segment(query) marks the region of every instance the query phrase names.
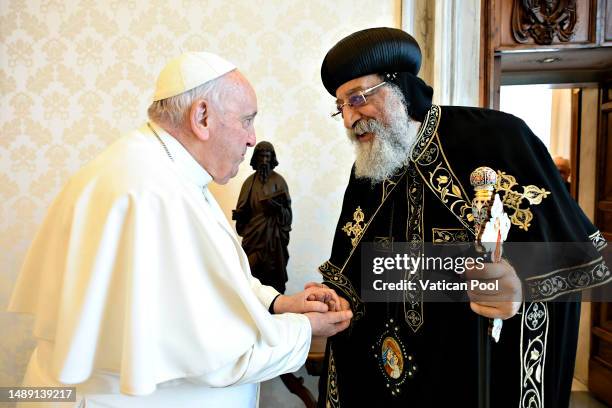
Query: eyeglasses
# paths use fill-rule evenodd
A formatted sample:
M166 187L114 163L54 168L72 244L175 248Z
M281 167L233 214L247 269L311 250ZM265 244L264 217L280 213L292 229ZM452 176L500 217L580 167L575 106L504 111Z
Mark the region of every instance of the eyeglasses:
M357 107L364 106L367 102L366 96L373 94L376 90L386 84L388 82L384 81L370 88L366 89L348 97L348 101L343 103L336 106L337 111L331 114L331 118L338 119L343 117L343 108L348 105L350 107Z

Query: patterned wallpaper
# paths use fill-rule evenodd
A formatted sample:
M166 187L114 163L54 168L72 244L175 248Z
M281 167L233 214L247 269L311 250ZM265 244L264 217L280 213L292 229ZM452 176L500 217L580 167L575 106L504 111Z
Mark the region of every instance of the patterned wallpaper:
M5 309L24 254L51 201L70 175L125 131L143 123L156 75L166 60L184 50L206 50L218 53L237 64L252 82L258 94L260 114L256 121L258 140L268 140L275 144L280 163L277 169L288 181L294 207L294 221L290 247L290 292L296 291L308 280L318 278L314 268L328 256L342 195L352 160L352 150L339 123L329 119L333 101L320 84L319 67L325 52L342 37L358 29L382 25L399 27L401 1L334 0L197 1L177 0L0 0L0 308ZM0 385L19 385L33 343L30 318L0 312ZM228 214L235 204L241 183L250 173L247 159L238 175L226 187L213 189Z

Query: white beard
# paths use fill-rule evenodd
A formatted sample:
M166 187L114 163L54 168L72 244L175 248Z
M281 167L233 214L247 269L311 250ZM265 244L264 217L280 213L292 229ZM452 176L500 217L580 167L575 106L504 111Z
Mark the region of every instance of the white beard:
M409 117L406 110L401 93L393 88L387 97L386 124L374 119L362 120L358 121L353 129L347 130L349 138L355 146L356 157L355 164L355 177L360 178L367 178L371 180L372 184L376 184L393 175L407 162L416 139L421 123ZM372 140L365 142L360 142L356 136L370 131L374 136Z

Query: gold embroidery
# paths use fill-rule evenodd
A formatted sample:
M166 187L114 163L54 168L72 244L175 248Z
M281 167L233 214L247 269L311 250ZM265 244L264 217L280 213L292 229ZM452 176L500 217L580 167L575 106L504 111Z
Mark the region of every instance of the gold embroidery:
M419 134L417 136L417 140L411 154L411 160L415 162L419 160L421 156L427 149L438 126L440 114L440 107L436 105L432 105L425 118L419 130Z
M471 233L472 229L473 217L471 203L461 184L452 170L442 149L438 134L434 134L425 152L421 154L415 163L420 174L427 185L434 194L459 220Z
M448 170L443 167L443 163L439 163L433 171L434 172L429 172L430 179L430 183L435 186L435 190L439 193L439 196L443 203L448 203L448 196L456 198L460 200L454 200L456 201L450 205L455 205L463 199L461 190L454 179L445 174L439 175L440 172L446 173ZM433 178L437 175L434 183Z
M432 228L432 241L435 243L465 242L469 242L470 238L467 232L464 228Z
M407 192L408 210L406 234L406 242L419 243L423 242L423 218L424 188L423 183L414 166L410 166L407 173L408 177L407 184Z
M423 164L428 165L432 163L438 159L440 151L438 147L435 143L431 142L422 153L419 157L418 162Z
M363 222L365 218L364 214L360 207L358 207L353 214L354 223L350 222L347 222L342 229L350 238L352 235L351 242L353 247L355 247L360 237L364 230Z
M397 183L397 182L387 178L383 181L382 190L382 194L381 203L385 201L389 194L394 188Z
M441 116L440 106L432 105L422 125L422 131L418 137L412 152L411 159L416 165L421 176L431 190L454 215L465 225L468 230L472 231L473 216L470 202L461 184L450 166L442 148L437 131L438 126Z
M406 241L410 243L410 253L414 256L419 256L422 252L422 245L424 238L423 218L424 186L421 178L412 164L407 172L407 195L408 207L406 237ZM422 278L422 272L420 269L414 273L405 272L404 278L411 282L415 282L415 290L405 290L403 303L404 313L404 320L415 334L422 327L424 320L423 294L417 281Z
M337 375L334 357L332 348L330 347L327 384L326 408L335 408L340 406L339 401L339 395L337 381Z
M353 317L352 321L357 321L365 314L363 302L357 293L357 292L348 278L342 274L341 269L330 262L328 260L318 268L322 274L325 281L331 284L344 294L351 304L353 312Z
M521 203L525 198L531 205L537 205L541 203L543 199L547 197L550 193L544 189L533 185L523 186L523 192L521 193L512 189L519 184L514 176L508 175L504 172L498 171L498 176L496 189L500 194L503 204L510 209L515 211L510 216L511 222L516 225L521 229L527 231L529 228L533 219L533 214L529 208L520 208Z
M360 235L356 238L356 242L348 256L344 264L341 269L343 270L346 266L355 252L356 248L364 234L367 230L370 224L375 218L379 211L385 202L381 202L377 209L374 212L372 216L368 221L363 228ZM405 175L408 168L407 165L401 172L396 175L397 179L394 184L389 186L390 190L389 190L385 199L386 200L390 194L396 187L397 185Z

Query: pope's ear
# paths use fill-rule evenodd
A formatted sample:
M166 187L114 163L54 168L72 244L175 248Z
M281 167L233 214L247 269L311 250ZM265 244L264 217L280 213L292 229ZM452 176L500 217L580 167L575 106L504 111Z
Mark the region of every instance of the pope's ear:
M208 139L210 136L210 125L209 121L210 121L208 105L206 101L202 99L198 99L192 103L189 113L189 123L192 131L197 138L203 141Z

